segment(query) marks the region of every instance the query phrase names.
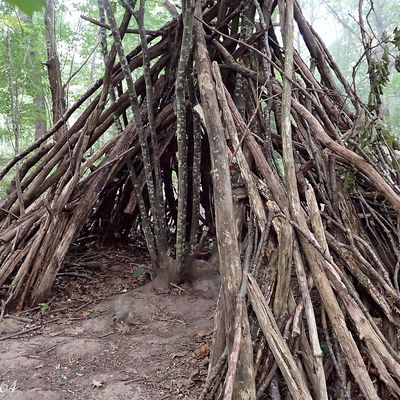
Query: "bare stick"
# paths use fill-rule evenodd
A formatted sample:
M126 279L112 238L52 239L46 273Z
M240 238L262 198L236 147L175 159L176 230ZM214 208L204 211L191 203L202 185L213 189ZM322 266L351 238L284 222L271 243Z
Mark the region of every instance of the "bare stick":
M88 16L86 16L82 14L80 17L85 20L99 27L104 29L111 30L111 29L110 25L105 23L101 20L99 21L95 19ZM162 31L154 30L146 30L146 34L150 36L155 36L159 35ZM126 31L126 33L136 34L140 34L139 29L135 29L129 28Z
M193 22L195 2L192 0L183 0L183 31L176 80L176 103L177 125L176 132L178 148L178 210L176 234L176 263L179 270L182 268L185 255L186 220L187 200L187 176L188 172L187 157L187 140L186 117L186 86L188 67L188 63L192 48L192 40Z
M130 103L135 120L136 126L139 136L140 143L142 151L143 161L146 177L147 186L151 205L153 210L161 206L155 204L155 191L152 173L152 167L149 148L144 130L140 113L137 95L136 91L122 44L120 34L116 26L115 18L109 2L109 0L104 0L105 9L112 30L115 46L120 59L121 65L127 84ZM148 217L146 212L146 215L141 214L142 220ZM160 221L156 217L157 228ZM141 192L136 193L137 197L141 196ZM157 229L158 232L161 230Z
M248 239L243 267L241 287L237 296L236 304L234 328L235 330L233 343L228 362L228 368L225 381L224 400L231 400L233 394L234 382L239 356L242 333L242 326L243 308L246 306L245 299L247 288L248 275L253 249L254 230L253 225L252 216L250 216L248 223Z

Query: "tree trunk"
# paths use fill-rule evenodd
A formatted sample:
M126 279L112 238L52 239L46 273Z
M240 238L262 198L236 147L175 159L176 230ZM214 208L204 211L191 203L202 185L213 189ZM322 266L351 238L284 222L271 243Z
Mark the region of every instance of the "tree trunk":
M65 97L61 74L60 63L57 51L55 25L55 4L54 0L46 0L45 15L44 14L45 24L45 32L47 52L47 60L46 64L48 71L52 103L52 120L54 125L62 117L65 112L66 103L65 102ZM55 139L58 140L62 135L65 129L63 126L55 135Z
M35 104L37 108L36 111L38 115L35 124L35 139L37 139L44 135L46 132L47 126L46 119L46 115L45 96L43 95L38 95L33 99L33 103Z
M10 32L8 29L6 35L7 57L8 63L7 70L9 97L10 101L11 123L14 142L14 150L17 155L19 153L20 143L20 127L19 120L20 116L19 114L18 91L18 82L13 65L12 52L11 37Z

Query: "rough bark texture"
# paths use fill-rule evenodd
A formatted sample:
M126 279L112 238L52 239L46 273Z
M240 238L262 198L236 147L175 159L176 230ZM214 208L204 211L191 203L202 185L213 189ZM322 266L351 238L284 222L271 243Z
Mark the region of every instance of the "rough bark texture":
M55 25L55 5L54 0L46 0L45 15L44 14L45 22L45 32L47 52L47 59L46 64L48 71L52 103L52 120L54 125L63 115L66 109L64 90L61 75L60 63L57 51ZM55 134L55 138L58 139L62 134L63 127L61 127L61 132Z
M227 337L227 345L230 350L233 343L236 296L239 291L241 276L240 258L237 239L237 233L234 220L232 193L228 155L226 150L225 133L220 116L216 92L216 87L212 76L211 65L205 40L203 27L197 20L194 27L195 49L195 58L201 101L204 111L204 116L210 149L216 223L216 239L218 244L219 262L219 267L222 279L225 317L225 330ZM255 399L255 393L251 344L249 335L245 335L242 341L240 363L238 368L234 398L239 399ZM200 16L198 4L196 15ZM244 328L246 333L246 323Z

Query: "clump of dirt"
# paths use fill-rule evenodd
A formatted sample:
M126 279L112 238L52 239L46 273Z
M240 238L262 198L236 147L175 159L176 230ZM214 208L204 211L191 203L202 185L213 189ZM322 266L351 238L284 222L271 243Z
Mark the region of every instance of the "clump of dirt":
M121 248L97 248L92 254L84 253L78 263L76 255L68 260L67 274L59 277L57 294L51 301L27 312L8 316L0 322L0 399L25 400L62 400L67 399L100 400L194 399L198 397L206 377L213 316L216 298L199 297L190 286L176 287L168 294L154 294L151 282L141 287L136 287L147 280L148 263L140 252L121 246ZM90 261L95 269L86 268L82 273L81 265Z

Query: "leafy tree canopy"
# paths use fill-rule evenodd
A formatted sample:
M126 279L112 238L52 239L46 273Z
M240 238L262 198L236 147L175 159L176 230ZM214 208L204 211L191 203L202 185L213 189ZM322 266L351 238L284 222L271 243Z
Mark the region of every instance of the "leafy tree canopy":
M45 0L4 0L8 3L12 5L16 6L24 12L28 17L32 18L34 12L42 10L45 6Z

